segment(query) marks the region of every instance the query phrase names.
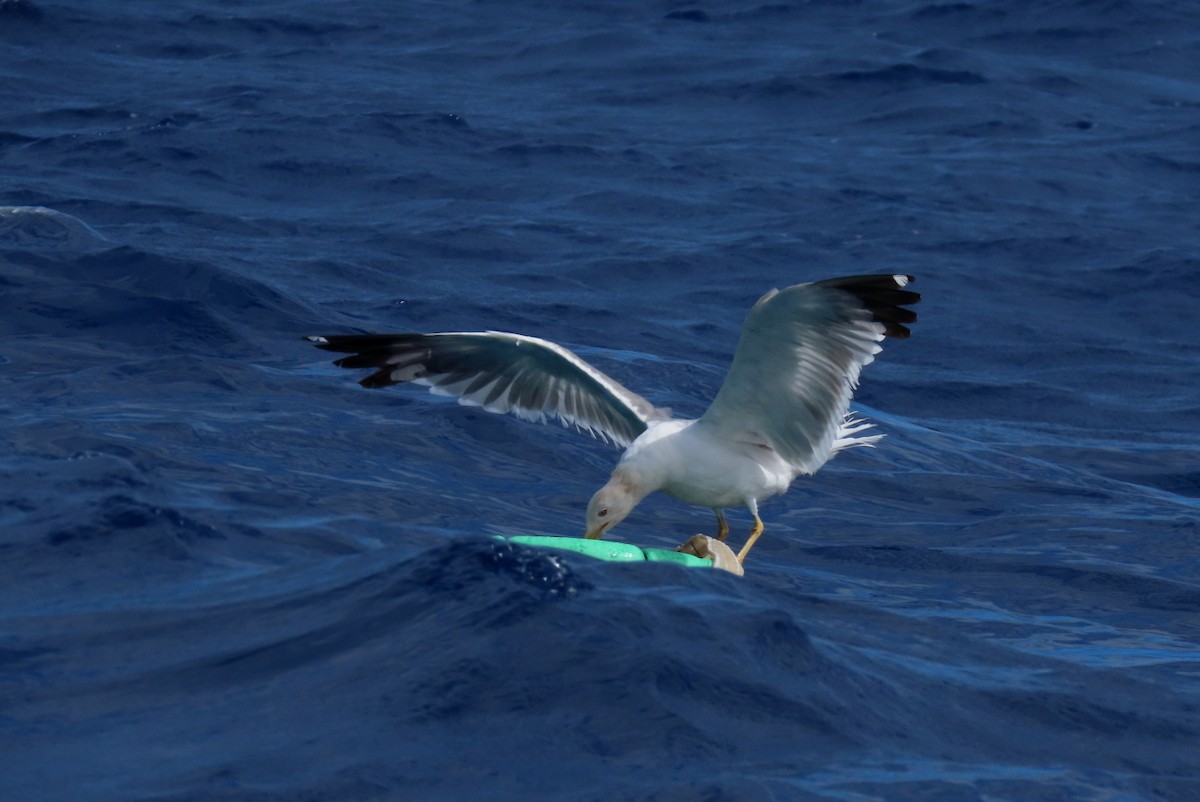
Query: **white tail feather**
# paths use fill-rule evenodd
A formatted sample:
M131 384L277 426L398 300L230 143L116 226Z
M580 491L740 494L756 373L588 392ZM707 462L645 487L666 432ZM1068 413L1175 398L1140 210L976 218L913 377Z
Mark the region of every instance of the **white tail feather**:
M855 447L872 447L886 436L881 434L862 436L855 436L860 432L875 428L873 424L861 418L854 417L852 413L848 413L839 425L836 438L832 446L830 457L843 450Z

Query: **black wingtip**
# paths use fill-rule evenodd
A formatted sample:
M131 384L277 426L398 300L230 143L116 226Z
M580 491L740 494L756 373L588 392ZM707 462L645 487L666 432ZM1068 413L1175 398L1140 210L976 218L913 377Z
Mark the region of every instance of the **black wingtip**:
M921 295L906 288L908 284L916 280L914 276L902 274L878 274L872 275L850 276L815 282L820 286L838 289L852 295L861 302L872 315L874 321L883 324L886 336L904 340L912 335L908 326L917 321L917 314L912 310L903 307L917 303L921 300Z
M318 335L310 335L303 337L303 340L315 346L324 350L331 350L328 340L326 337Z
M363 353L385 348L391 348L421 339L424 335L405 333L393 334L353 334L331 335L306 335L304 339L320 349L343 353Z
M374 371L358 383L365 388L381 388L414 380L427 374L423 363L431 358L432 353L426 344L429 335L407 333L387 334L310 335L302 338L320 349L348 355L332 361L335 366L352 369L370 369Z
M391 378L391 372L385 369L372 374L362 379L358 383L363 387L369 389L377 389L391 386L400 383Z

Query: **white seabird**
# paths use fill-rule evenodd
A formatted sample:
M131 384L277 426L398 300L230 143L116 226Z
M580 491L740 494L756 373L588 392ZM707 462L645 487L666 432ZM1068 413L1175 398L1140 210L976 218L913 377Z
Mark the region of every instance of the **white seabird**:
M757 502L786 491L796 476L813 474L836 453L851 447L874 445L883 435L860 435L872 425L850 415L849 404L863 366L873 361L885 336L907 338L917 314L904 307L920 301L920 295L905 288L914 277L903 275L870 275L837 278L772 290L759 299L746 319L728 375L708 410L697 420L675 419L558 344L537 338L502 332L310 336L305 338L325 350L354 354L334 362L340 367L376 369L359 383L370 389L408 382L430 386L432 393L457 397L461 403L540 422L553 417L627 447L606 485L594 494L586 511L586 538L600 538L624 519L643 498L655 491L714 510L718 523L716 538L723 542L729 530L723 510L745 505L754 517L753 529L736 558L742 563L764 529Z

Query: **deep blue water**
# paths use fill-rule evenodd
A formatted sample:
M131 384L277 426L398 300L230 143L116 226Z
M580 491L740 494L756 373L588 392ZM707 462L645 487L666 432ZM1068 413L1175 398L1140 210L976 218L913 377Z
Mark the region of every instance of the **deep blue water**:
M48 207L0 212L0 796L5 800L1014 800L1200 800L1200 7L1190 1L394 3L0 0L0 207ZM747 308L766 289L843 273L912 272L924 297L912 340L891 343L864 375L857 406L888 436L878 449L849 452L762 509L768 528L743 577L663 566L618 566L495 544L491 534L580 534L584 508L618 453L578 433L473 411L410 387L366 392L300 336L351 331L502 329L562 341L657 404L698 415L718 388ZM648 499L615 536L667 548L713 525L709 511ZM731 512L739 541L749 520Z

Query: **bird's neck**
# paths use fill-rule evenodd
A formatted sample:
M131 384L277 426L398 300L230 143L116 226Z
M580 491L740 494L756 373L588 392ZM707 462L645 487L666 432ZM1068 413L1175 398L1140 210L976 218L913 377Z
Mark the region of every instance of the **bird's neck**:
M614 469L608 484L612 486L617 486L636 504L648 495L661 487L663 478L644 469L644 466L635 463L623 462Z

